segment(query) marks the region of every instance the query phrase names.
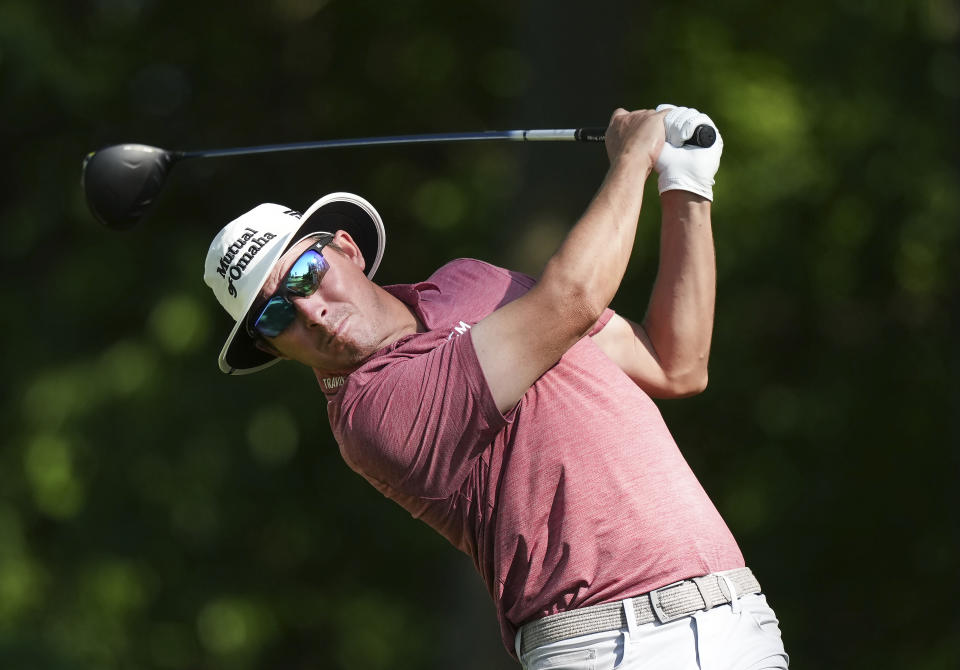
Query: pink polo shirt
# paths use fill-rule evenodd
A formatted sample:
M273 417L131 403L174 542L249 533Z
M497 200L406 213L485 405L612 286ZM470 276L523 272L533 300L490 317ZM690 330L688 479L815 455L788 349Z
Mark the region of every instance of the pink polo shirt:
M626 598L686 578L745 565L735 540L684 459L654 403L587 336L575 345L528 390L516 407L505 416L498 411L475 354L469 328L502 305L525 293L535 283L532 278L478 261L462 259L444 265L424 283L387 287L388 291L412 307L429 331L406 336L373 356L344 379L317 376L328 398L329 421L345 462L381 492L442 534L456 547L471 556L496 605L505 646L512 655L515 630L524 623L557 612ZM608 310L593 332L604 326L613 313Z

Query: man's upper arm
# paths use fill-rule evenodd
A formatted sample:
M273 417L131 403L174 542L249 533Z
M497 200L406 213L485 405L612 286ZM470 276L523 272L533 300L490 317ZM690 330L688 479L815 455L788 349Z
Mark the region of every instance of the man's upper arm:
M617 314L613 315L602 329L592 335L593 342L649 396L657 398L675 398L694 394L703 389L685 385L670 377L664 369L646 332L642 326Z
M588 332L590 328L579 325L593 323L600 315L569 314L583 302L573 296L567 301L540 282L524 295L494 311L472 328L471 335L478 361L497 407L503 413L509 412L538 378L557 362L563 354ZM557 306L566 302L571 306L566 315L558 313Z

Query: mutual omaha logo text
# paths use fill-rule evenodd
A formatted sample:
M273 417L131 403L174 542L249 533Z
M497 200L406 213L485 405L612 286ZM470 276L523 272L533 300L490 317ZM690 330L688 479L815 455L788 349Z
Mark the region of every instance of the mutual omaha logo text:
M227 252L221 257L216 272L228 280L228 291L231 296L237 297L237 290L233 283L239 280L248 266L256 255L266 246L268 242L276 237L274 233L267 232L257 238L258 231L246 226L243 234L227 248Z

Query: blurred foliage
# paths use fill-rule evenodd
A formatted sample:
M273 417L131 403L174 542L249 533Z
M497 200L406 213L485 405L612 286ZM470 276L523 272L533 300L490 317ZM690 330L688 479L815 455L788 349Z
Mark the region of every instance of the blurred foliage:
M248 379L220 375L215 358L230 324L200 280L209 237L225 222L264 200L303 209L324 192L349 189L373 199L388 223L390 245L379 278L388 283L420 279L450 257L468 255L536 273L600 183L606 165L602 148L576 145L457 145L345 150L186 163L176 167L153 214L134 232L115 234L98 227L86 209L78 183L81 157L92 148L125 141L192 149L383 134L598 125L616 108L678 102L708 111L726 142L714 206L720 293L709 390L697 398L660 405L679 443L736 535L777 610L795 666L960 668L958 377L958 133L960 10L955 0L795 2L598 3L276 0L260 3L0 0L0 83L4 180L0 183L5 357L0 460L0 667L14 669L515 668L499 644L494 611L469 562L344 467L326 425L324 401L310 373L287 364ZM652 196L616 309L639 317L656 267L658 203Z

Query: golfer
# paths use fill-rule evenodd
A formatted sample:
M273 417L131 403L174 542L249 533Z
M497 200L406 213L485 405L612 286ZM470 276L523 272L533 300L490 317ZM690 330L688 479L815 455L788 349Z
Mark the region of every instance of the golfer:
M720 136L712 148L682 146L698 125L714 123L695 109L662 106L658 110L614 111L605 136L610 166L597 194L536 279L475 260L453 260L419 283L381 287L371 280L383 256L385 235L380 215L366 200L346 192L327 195L301 214L278 205L262 204L229 224L214 238L205 263L205 281L236 322L219 357L220 369L233 375L257 371L285 358L312 367L326 398L330 425L348 466L472 558L495 603L505 646L527 668L613 669L786 668L788 662L775 616L727 527L685 461L651 398L685 397L705 389L716 291L711 223L712 187L723 147ZM656 169L662 212L659 268L643 321L633 322L608 309L629 263L647 178Z

